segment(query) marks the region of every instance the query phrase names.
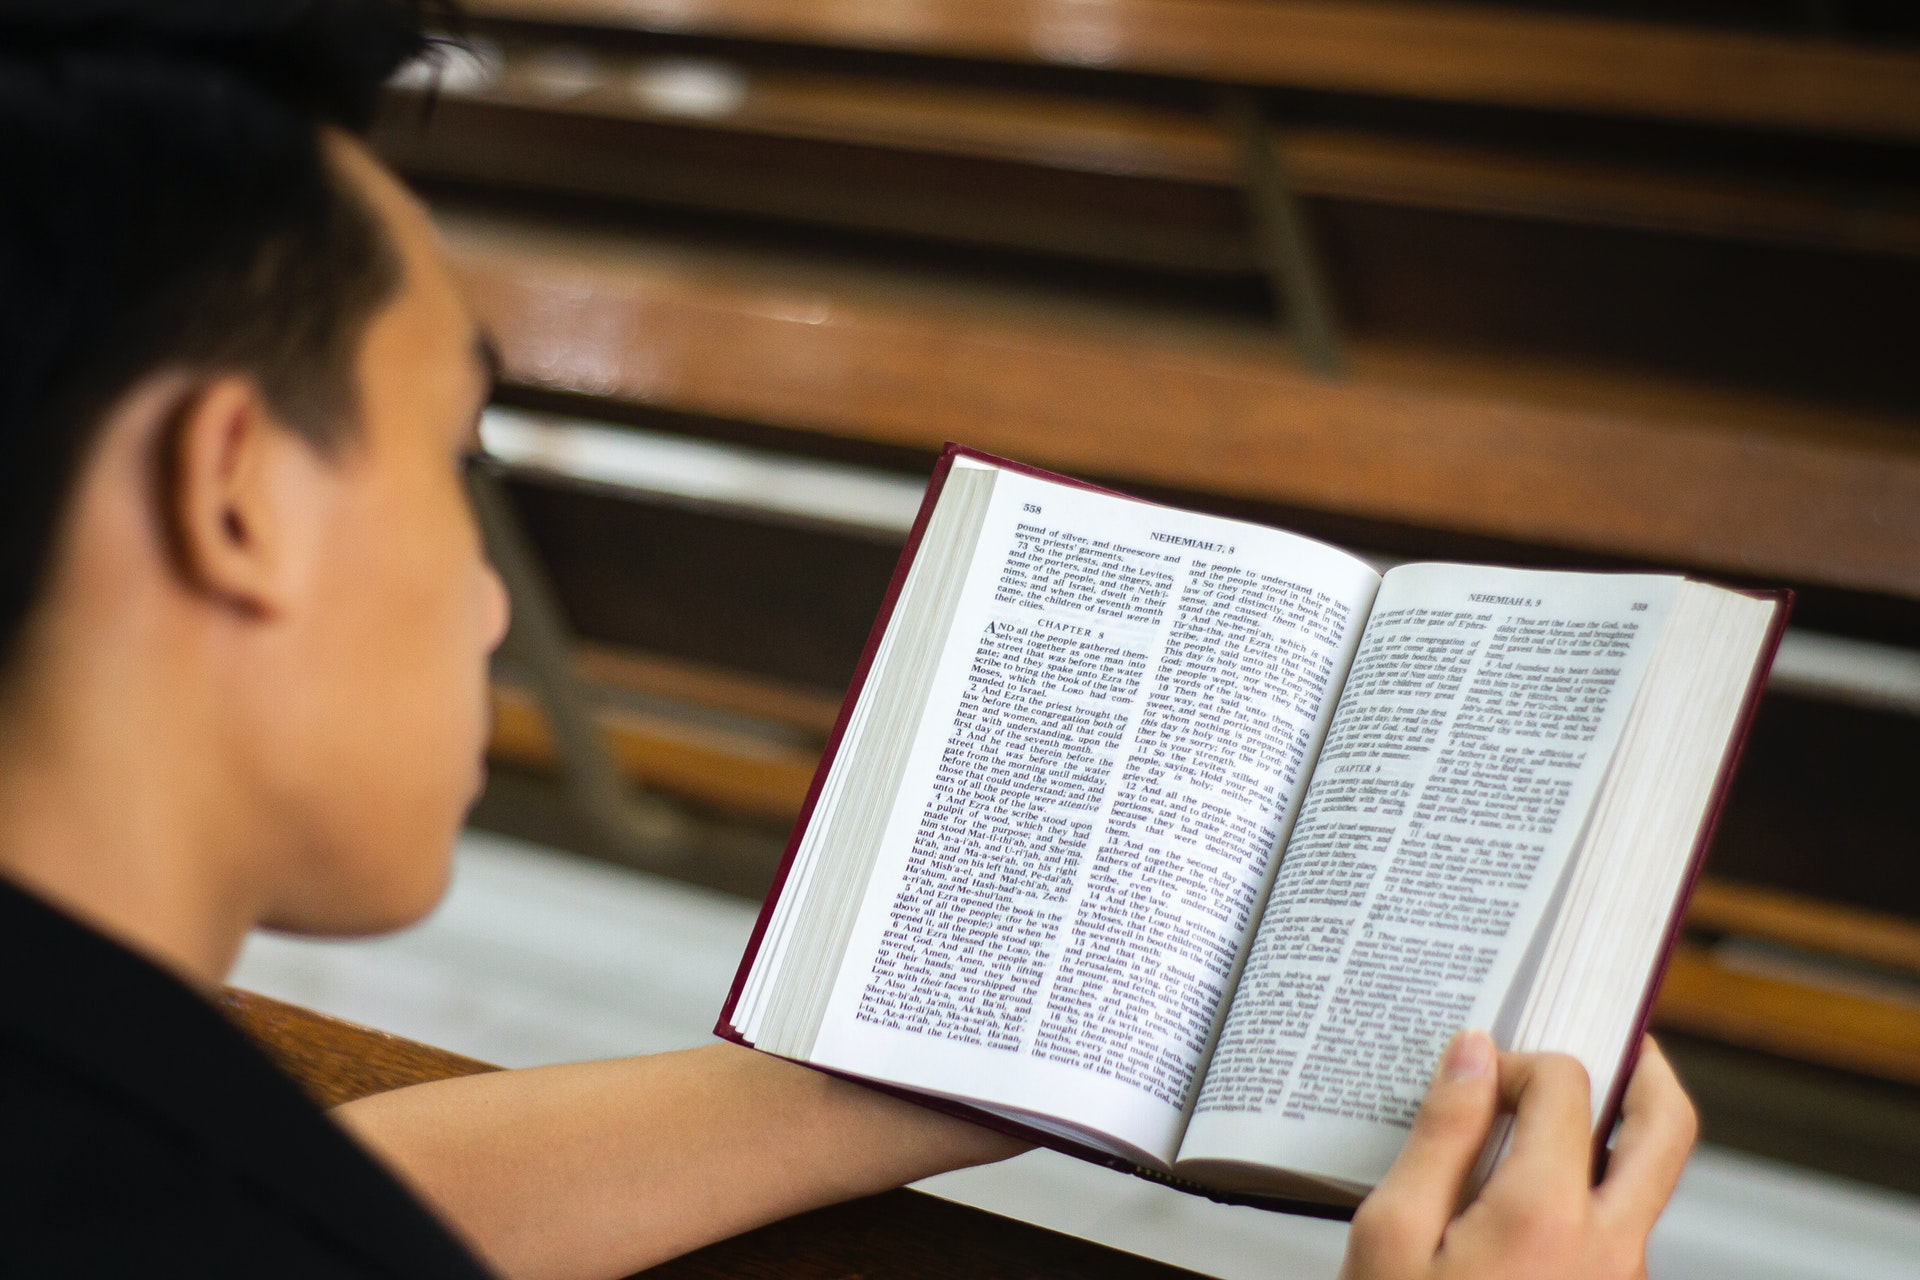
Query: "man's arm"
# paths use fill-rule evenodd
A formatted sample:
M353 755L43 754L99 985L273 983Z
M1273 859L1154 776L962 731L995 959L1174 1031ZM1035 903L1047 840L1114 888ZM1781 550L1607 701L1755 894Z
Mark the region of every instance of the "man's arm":
M945 1170L1006 1158L1025 1148L1014 1139L823 1074L728 1044L670 1054L478 1075L424 1084L359 1100L335 1110L335 1117L411 1184L480 1254L513 1280L611 1280L713 1241L807 1209L897 1186Z
M677 1054L472 1076L375 1095L336 1110L337 1118L394 1167L493 1264L511 1278L610 1279L769 1221L950 1169L1005 1158L1023 1149L1014 1139L758 1053L718 1044ZM1697 1131L1693 1110L1662 1054L1649 1042L1629 1090L1606 1178L1590 1187L1587 1081L1577 1062L1562 1055L1497 1055L1483 1033L1464 1033L1451 1045L1400 1160L1357 1215L1342 1280L1644 1280L1646 1240L1672 1192ZM1517 1112L1514 1147L1477 1199L1460 1205L1466 1180L1497 1115Z

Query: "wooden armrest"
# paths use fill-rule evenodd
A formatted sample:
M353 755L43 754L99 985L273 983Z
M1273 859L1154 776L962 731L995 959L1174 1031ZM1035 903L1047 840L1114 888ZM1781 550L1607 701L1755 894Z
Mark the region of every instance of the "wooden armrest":
M330 1108L359 1098L413 1084L498 1070L489 1064L243 990L228 988L221 993L217 1004L270 1058L321 1106Z
M644 1273L662 1280L843 1280L850 1276L940 1280L993 1276L1019 1280L1081 1280L1092 1275L1119 1280L1183 1280L1196 1274L909 1190L899 1190L800 1215L695 1252ZM228 989L218 998L221 1008L318 1102L328 1107L406 1085L494 1070L487 1064L245 991Z

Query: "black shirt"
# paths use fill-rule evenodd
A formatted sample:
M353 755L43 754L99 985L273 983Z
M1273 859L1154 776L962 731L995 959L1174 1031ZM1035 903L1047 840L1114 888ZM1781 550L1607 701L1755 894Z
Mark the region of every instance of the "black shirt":
M412 1280L484 1280L488 1273L412 1195L320 1111L204 998L156 966L0 879L0 1274L9 1277L153 1276L314 1278L406 1277Z

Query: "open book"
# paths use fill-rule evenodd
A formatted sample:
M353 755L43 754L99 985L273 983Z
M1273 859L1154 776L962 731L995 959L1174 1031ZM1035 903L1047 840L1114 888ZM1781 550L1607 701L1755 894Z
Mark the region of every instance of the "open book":
M1596 1134L1610 1130L1682 909L1787 613L1787 596L1753 596L1673 576L1530 571L1443 563L1401 565L1383 576L1353 555L1281 530L1149 504L951 446L942 459L782 868L720 1019L724 1038L891 1088L1077 1154L1222 1199L1340 1215L1392 1164L1446 1040L1461 1026L1488 1027L1503 1047L1574 1052L1593 1076Z

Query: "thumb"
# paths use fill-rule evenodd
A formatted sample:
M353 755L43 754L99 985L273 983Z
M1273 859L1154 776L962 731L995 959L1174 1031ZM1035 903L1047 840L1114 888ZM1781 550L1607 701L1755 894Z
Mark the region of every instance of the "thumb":
M1430 1259L1456 1210L1466 1182L1488 1138L1498 1108L1498 1057L1492 1041L1485 1031L1464 1030L1450 1042L1398 1159L1355 1216L1355 1235L1384 1234L1393 1238L1369 1241L1387 1253Z

